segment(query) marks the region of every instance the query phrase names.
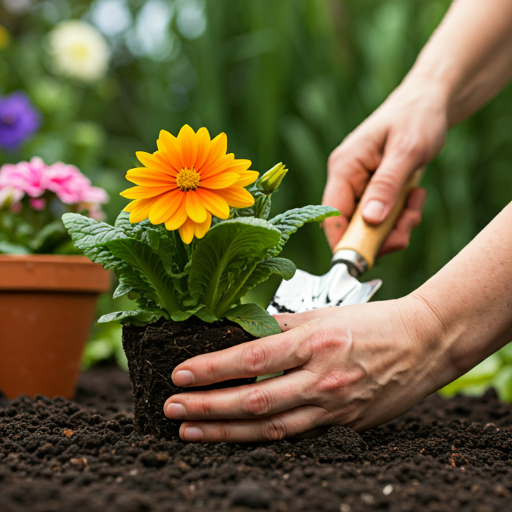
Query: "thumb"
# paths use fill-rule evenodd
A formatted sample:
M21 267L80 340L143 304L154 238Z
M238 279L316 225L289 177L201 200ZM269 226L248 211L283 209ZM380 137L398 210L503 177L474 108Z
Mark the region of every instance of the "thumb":
M406 151L399 147L391 144L385 154L381 163L370 180L362 199L361 210L364 220L371 224L379 224L384 221L392 209L401 191L410 175L420 166L422 162L421 155L414 149Z

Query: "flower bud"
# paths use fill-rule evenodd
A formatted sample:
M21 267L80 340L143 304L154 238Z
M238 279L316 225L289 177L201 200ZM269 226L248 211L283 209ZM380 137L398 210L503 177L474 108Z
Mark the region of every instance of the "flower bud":
M283 163L279 163L272 168L259 178L258 183L258 187L261 191L267 195L270 195L276 191L281 182L288 171Z

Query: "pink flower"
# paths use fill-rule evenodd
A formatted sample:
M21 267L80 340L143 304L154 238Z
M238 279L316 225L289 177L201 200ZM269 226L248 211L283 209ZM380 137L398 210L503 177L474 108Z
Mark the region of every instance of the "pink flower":
M86 202L96 204L104 204L108 201L109 197L105 190L99 187L91 186L85 191L83 201Z
M88 190L92 187L89 179L82 174L75 166L58 162L48 167L44 177L44 184L45 188L55 193L62 202L66 204L76 204L82 201Z
M33 157L30 162L21 162L17 164L5 164L0 170L0 207L9 199L10 204L19 203L25 194L31 198L30 204L32 208L37 210L44 209L46 202L41 199L36 202L35 198L39 198L47 191L55 193L59 200L68 205L75 205L86 203L90 211L94 211L97 215L101 210L98 205L108 202L108 195L104 190L98 187L93 187L90 181L77 167L58 162L50 166L46 165L40 157Z
M29 162L21 162L17 164L5 164L0 170L0 190L9 189L18 191L18 193L25 193L31 197L39 197L44 193L45 187L43 183L43 176L47 168L42 159L35 157Z

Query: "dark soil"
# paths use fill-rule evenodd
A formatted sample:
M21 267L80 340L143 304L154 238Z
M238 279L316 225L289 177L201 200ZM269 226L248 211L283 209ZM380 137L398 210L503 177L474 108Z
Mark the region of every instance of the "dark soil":
M123 347L127 357L135 407L135 427L139 434L151 434L155 437L177 437L181 421L168 421L163 414L164 403L170 396L188 390L174 385L170 377L175 367L182 362L197 355L225 349L255 339L235 323L225 320L213 323L206 323L192 316L188 321L179 322L166 321L162 319L157 322L140 327L129 325L123 326ZM206 389L215 389L254 382L255 378L233 380L206 387L196 387L195 390Z
M248 511L252 510L356 512L369 511L447 511L498 512L512 510L512 405L499 403L493 391L478 399L458 397L447 402L437 396L430 397L397 420L360 435L341 427L333 428L320 438L245 445L188 445L178 439L158 440L150 435L141 436L133 429L130 382L127 375L114 368L99 367L82 375L76 401L41 397L0 401L0 512L151 512Z

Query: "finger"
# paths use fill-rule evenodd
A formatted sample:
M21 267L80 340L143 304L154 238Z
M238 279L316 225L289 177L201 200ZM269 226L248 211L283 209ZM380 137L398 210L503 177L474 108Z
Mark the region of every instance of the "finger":
M372 224L379 224L387 217L397 200L399 194L409 177L423 162L423 156L416 146L407 142L402 137L390 140L381 163L370 180L361 202L361 209L364 220Z
M307 404L313 399L311 389L313 388L308 372L300 371L248 385L211 391L183 393L172 396L167 400L164 406L164 413L169 419L184 420L251 419L256 417L272 415Z
M312 355L311 350L310 338L313 334L308 324L304 324L291 331L245 343L220 351L197 356L186 361L177 366L173 372L172 377L174 384L182 387L207 385L231 379L252 377L278 372L301 366L309 361Z
M426 197L426 190L418 188L412 190L409 196L407 206L400 216L394 228L390 233L384 242L379 252L380 256L393 252L404 249L408 246L412 230L420 224L422 217L422 212Z
M322 224L332 250L342 236L355 209L356 200L360 198L370 178L370 171L375 170L381 159L382 141L375 139L360 131L359 134L352 134L330 155L328 166L328 178L322 201L322 204L334 207L342 213L341 217L329 217ZM384 140L383 132L380 137Z
M334 314L339 309L336 307L325 307L299 313L282 313L273 316L279 324L282 331L285 332L295 328L296 327L303 324L308 323L326 316Z
M322 425L328 420L328 415L324 409L314 406L303 406L271 416L258 419L248 420L197 422L184 422L180 428L180 436L184 441L205 443L212 442L238 442L275 441L296 435Z
M322 226L332 251L347 228L348 222L355 208L355 193L350 183L342 176L333 176L328 179L321 204L333 207L340 211L341 215L336 217L329 217L322 222Z

